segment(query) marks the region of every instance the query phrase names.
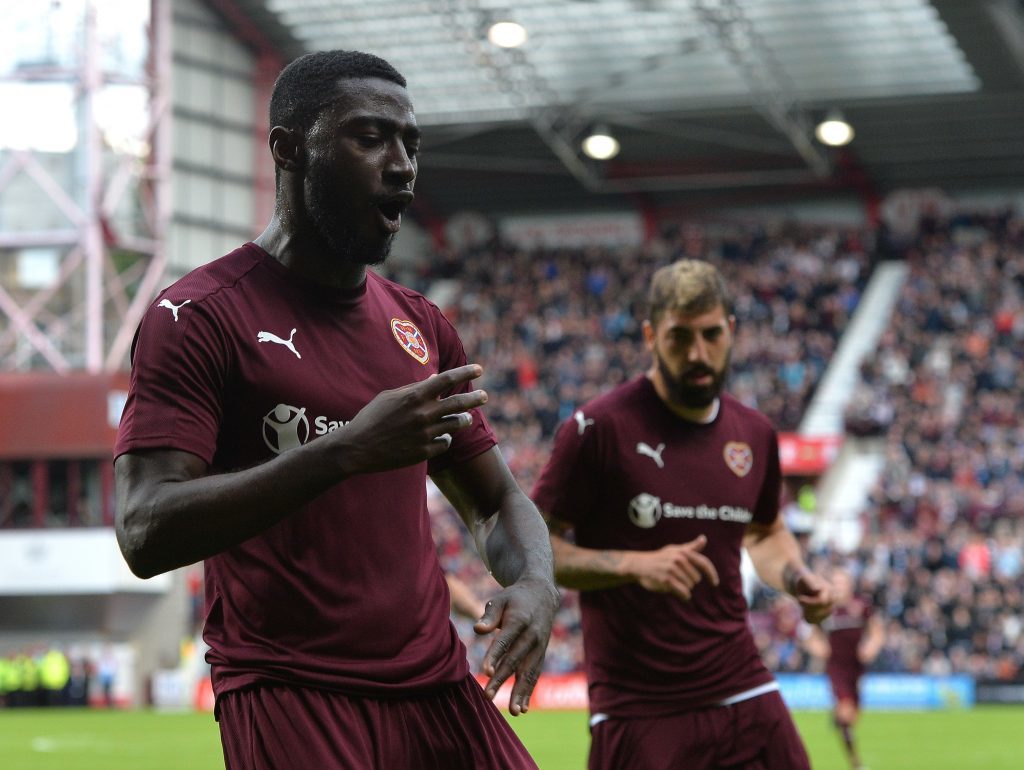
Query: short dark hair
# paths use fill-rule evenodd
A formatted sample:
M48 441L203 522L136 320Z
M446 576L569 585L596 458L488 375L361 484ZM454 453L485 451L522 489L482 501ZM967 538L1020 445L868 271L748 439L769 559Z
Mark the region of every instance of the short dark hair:
M677 311L687 315L703 314L721 305L727 314L731 313L730 297L721 273L711 263L700 260L681 259L656 271L651 282L648 299L649 309L649 319L655 326L666 311Z
M304 55L292 61L280 73L274 85L270 101L269 114L270 128L281 126L305 130L312 126L323 108L338 98L337 81L348 78L382 78L406 88L406 80L390 63L375 55L359 51L333 50L316 52Z

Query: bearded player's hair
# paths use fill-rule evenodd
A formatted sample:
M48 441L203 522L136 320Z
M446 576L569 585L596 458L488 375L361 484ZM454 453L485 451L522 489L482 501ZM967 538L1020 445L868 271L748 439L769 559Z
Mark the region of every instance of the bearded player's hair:
M682 259L657 270L651 280L648 298L648 313L650 322L655 325L667 311L676 311L688 316L702 314L722 306L728 316L731 312L731 301L724 279L715 266L706 261L687 259Z
M332 50L315 52L301 56L287 65L278 76L271 95L269 110L269 123L271 128L278 126L307 130L313 125L323 109L340 97L339 80L358 78L382 78L406 88L406 79L387 61L373 54L358 51Z

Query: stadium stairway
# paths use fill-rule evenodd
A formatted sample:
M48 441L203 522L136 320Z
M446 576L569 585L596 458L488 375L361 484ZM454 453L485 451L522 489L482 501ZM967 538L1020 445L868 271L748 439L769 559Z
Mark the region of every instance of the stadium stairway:
M885 441L880 438L861 438L847 437L835 462L820 482L819 491L819 514L809 543L814 547L829 543L842 552L850 552L859 545L863 532L861 514L864 509L868 494L882 472L885 461Z
M844 415L859 379L861 361L876 349L881 335L890 324L892 315L908 273L908 266L904 262L886 261L877 266L800 425L797 432L806 436L832 436L845 434ZM818 484L819 516L810 542L815 545L828 542L845 551L855 548L862 536L860 514L884 464L884 439L857 439L847 435L837 458Z

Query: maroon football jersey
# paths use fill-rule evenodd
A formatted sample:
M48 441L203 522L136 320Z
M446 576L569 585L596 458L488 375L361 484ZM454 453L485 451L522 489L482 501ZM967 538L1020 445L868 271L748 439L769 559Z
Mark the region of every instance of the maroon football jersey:
M467 362L457 332L434 305L419 294L369 273L363 286L351 291L330 290L300 278L252 243L189 274L163 292L147 312L136 335L130 390L114 455L151 448L172 448L194 453L210 464L212 474L252 466L341 427L380 391L403 386ZM205 561L207 615L204 633L217 694L260 681L283 681L364 693L403 692L461 680L467 674L466 653L450 621L447 587L434 550L426 504L425 475L484 452L496 444L493 433L478 410L471 427L456 433L450 450L430 463L348 478L266 531Z
M723 394L717 416L708 425L685 421L669 410L643 375L584 406L560 427L551 457L532 493L539 507L549 515L573 525L578 546L595 549L651 550L707 535L704 552L717 569L722 584L699 583L689 603L669 594L649 592L637 584L580 593L585 659L592 712L619 716L663 715L713 703L773 680L761 663L748 623L740 569L742 541L749 521L770 524L777 516L780 479L776 435L765 417Z
M841 605L835 606L831 615L821 625L822 630L827 634L831 650L827 666L829 671L861 673L864 667L858 658L857 651L872 613L871 605L859 598L855 597Z

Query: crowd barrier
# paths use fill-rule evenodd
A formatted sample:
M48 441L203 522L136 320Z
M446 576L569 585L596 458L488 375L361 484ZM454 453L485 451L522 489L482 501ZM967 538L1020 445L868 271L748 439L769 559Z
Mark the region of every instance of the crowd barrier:
M862 704L866 708L889 709L941 709L973 706L976 701L975 679L966 675L939 677L908 674L868 674L861 681ZM531 708L546 709L585 709L587 705L587 689L583 674L561 675L545 675L540 678L531 699ZM827 677L819 674L777 674L781 694L792 709L829 709L832 705L832 696ZM499 705L507 706L512 684L505 682L495 700ZM477 676L478 681L484 684L487 678Z
M866 674L861 680L861 705L867 709L905 709L928 710L974 706L976 701L975 680L968 675L932 676L909 674ZM832 695L827 677L819 674L776 674L782 696L791 709L827 709L832 707Z
M976 702L986 704L1024 704L1024 682L986 681L978 681L976 685Z
M867 709L907 709L928 710L970 707L978 703L976 681L968 675L954 675L941 677L907 674L866 674L861 681L862 706ZM587 708L587 686L583 673L547 674L540 677L530 701L531 710L583 710ZM782 696L791 709L829 709L832 705L832 697L827 677L819 674L779 674L775 676L779 683ZM209 678L200 680L192 704L200 710L213 711L213 696ZM502 708L507 708L513 683L507 680L500 689L494 701ZM1024 698L1024 686L1019 686L1012 694ZM486 676L475 675L482 687L487 682Z

